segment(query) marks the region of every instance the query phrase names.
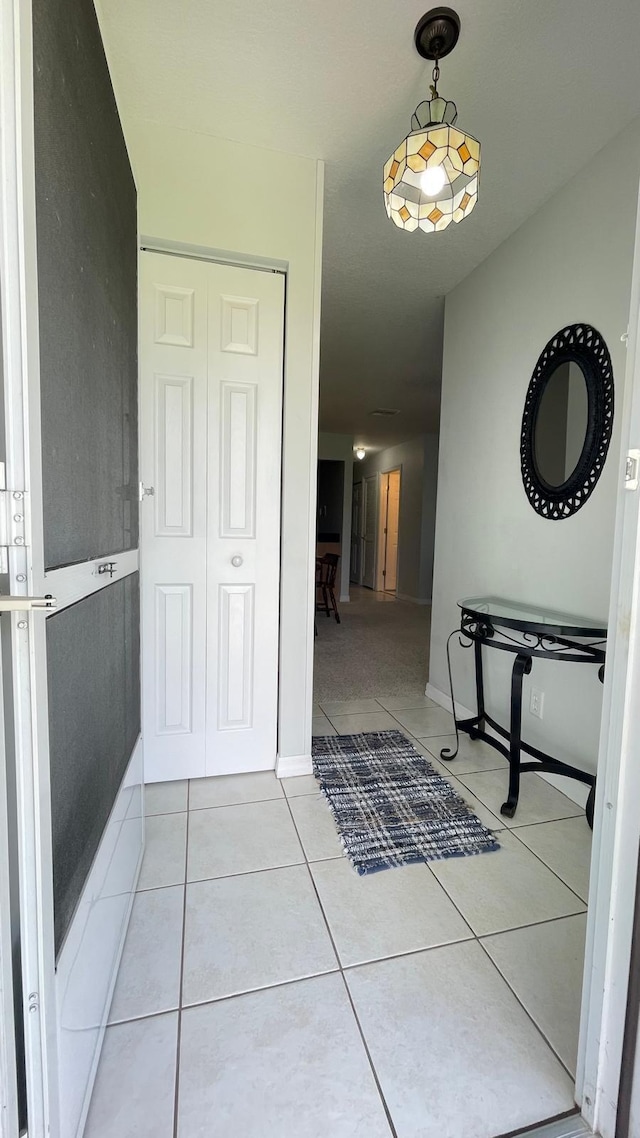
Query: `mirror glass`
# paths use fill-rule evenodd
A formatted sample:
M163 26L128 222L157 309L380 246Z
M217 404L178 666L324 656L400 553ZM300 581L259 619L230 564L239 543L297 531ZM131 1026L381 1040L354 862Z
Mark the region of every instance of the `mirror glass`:
M583 449L588 423L588 394L584 373L575 361L564 361L558 365L549 378L541 398L536 418L534 433L535 460L540 475L549 486L557 487L563 485L572 474L576 467Z

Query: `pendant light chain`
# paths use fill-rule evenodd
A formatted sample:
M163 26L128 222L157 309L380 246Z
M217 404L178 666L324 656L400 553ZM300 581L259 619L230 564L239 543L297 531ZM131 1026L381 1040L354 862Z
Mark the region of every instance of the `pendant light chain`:
M434 98L438 98L438 92L437 87L440 76L440 70L439 66L438 57L436 57L432 75L432 81L431 88L432 94Z

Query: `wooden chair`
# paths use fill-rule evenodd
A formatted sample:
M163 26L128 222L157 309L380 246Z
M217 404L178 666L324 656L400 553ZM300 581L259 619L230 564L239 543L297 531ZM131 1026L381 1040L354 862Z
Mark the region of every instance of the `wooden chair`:
M327 553L323 557L316 560L316 588L321 598L316 600L316 611L325 611L328 618L333 611L336 622L341 623L335 593L335 588L338 564L340 559L337 554Z

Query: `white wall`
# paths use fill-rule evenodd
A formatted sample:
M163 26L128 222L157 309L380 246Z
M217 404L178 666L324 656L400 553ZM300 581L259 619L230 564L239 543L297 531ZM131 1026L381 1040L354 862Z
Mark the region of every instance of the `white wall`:
M419 589L418 595L422 600L432 601L435 536L439 438L435 435L425 435L424 441L422 520L422 526L420 560Z
M431 598L435 513L438 440L435 435L422 435L407 442L373 453L354 466L354 480L358 481L375 474L401 467L401 484L398 551L398 595L410 599L428 602Z
M313 634L318 365L323 163L147 122L124 124L138 189L139 227L144 240L169 246L175 244L274 263L287 269L282 538L282 576L279 757L310 756Z
M353 484L353 466L354 460L353 447L354 441L353 436L336 433L320 432L318 438L318 460L344 461L344 486L342 527L341 536L340 599L343 603L349 601L351 541L352 490Z
M457 599L480 594L492 594L548 606L574 614L605 618L608 611L625 353L621 338L627 327L640 157L640 119L616 139L446 298L446 308L430 682L437 690L448 691L444 641L458 622ZM611 447L603 475L587 504L572 518L553 522L536 515L525 496L520 473L519 441L525 394L537 358L548 339L564 325L583 320L601 331L611 351L616 387L616 412ZM596 770L602 689L594 667L534 661L532 676L526 681L523 735L531 742L585 769ZM488 659L487 701L489 710L507 723L509 657L495 651ZM455 693L464 706L475 708L472 652L457 648L454 657ZM528 691L532 680L545 696L543 722L528 713Z

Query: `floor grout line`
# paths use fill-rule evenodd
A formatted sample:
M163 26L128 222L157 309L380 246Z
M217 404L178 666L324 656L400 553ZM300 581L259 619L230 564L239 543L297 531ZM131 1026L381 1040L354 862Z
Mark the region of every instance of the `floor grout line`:
M527 1016L546 1045L551 1051L556 1058L575 1086L576 1080L576 1074L571 1072L548 1038L544 1033L542 1029L515 990L507 977L502 971L497 963L491 956L480 938L478 938L478 942L485 955L509 989L519 1004L523 1009Z
M348 972L393 960L415 956L460 944L466 944L475 940L482 941L505 936L512 933L585 915L586 909L582 912L566 914L523 925L476 935L461 911L442 885L441 887L470 931L469 935L431 945L425 945L415 948L348 964L342 964L334 939L329 926L329 933L337 960L336 967L246 989L207 999L197 1000L188 1004L182 1003L182 1010L225 1002L242 996L284 987L311 979L340 972ZM153 1018L181 1010L177 1006L116 1020L111 1026ZM315 893L323 913L324 921L328 926L328 920L313 877L311 873ZM310 870L316 862L306 862L299 865ZM433 875L436 883L441 884Z
M361 1040L390 1130L392 1138L398 1138L397 1132L365 1037L346 979L337 946L311 869L293 811L289 805L291 818L304 853L307 871L316 897L337 962L338 968Z
M178 1016L177 1029L176 1064L174 1100L173 1138L178 1138L181 1044L182 1016L182 994L184 974L185 941L186 921L187 887L189 844L189 824L191 788L191 780L188 780L187 791L187 810L185 848L184 874L185 878L184 885L181 943L180 966L178 993L178 1005L177 1012Z
M514 997L536 1029L552 1053L556 1057L575 1085L576 1077L568 1069L526 1007L489 953L483 942L483 938L505 935L511 932L518 931L517 929L507 929L500 932L489 933L480 935L473 931L473 937L512 993ZM537 922L533 922L519 928L532 928L542 924L551 923L555 921L567 919L570 917L582 915L583 914L565 914L561 916ZM468 924L468 922L459 906L444 884L433 874L436 879L463 920Z
M526 849L560 881L579 901L587 907L587 901L574 889L570 886L566 880L535 851L531 849L517 833L517 827L507 831L513 833L523 847ZM520 829L531 828L534 824L530 824L529 827L524 826ZM570 819L559 819L556 821L567 821ZM544 826L547 823L537 823Z
M191 780L187 780L187 810L166 811L149 817L163 817L186 813L184 880L167 884L154 885L136 892L149 892L161 889L180 887L184 888L178 1007L116 1021L112 1026L154 1018L177 1011L176 1065L174 1101L173 1136L177 1138L178 1124L182 1014L186 1008L203 1006L314 979L326 975L340 974L373 1077L392 1135L397 1138L397 1134L347 981L347 974L352 971L389 960L399 959L474 941L478 942L484 954L514 997L548 1048L570 1078L575 1081L574 1076L490 954L484 942L514 932L584 915L587 908L585 900L535 851L524 842L517 831L558 822L567 822L582 815L574 814L561 818L526 823L514 827L502 826L498 832L513 833L520 845L526 849L569 890L583 908L578 912L565 914L482 934L475 934L462 910L432 869L432 863L424 862L425 866L468 928L469 936L435 945L428 945L343 966L311 866L329 861L345 860L344 854L310 860L301 837L292 804L295 798L315 797L320 794L319 790L289 797L286 792L274 798L257 799L246 802L230 802L219 805L192 807L191 802ZM336 959L336 968L224 995L212 1000L204 1000L184 1006L183 1000L186 929L186 912L187 886L210 880L214 881L298 866L306 867ZM287 804L287 809L299 842L304 860L213 877L199 878L192 882L187 880L189 847L189 827L191 812L222 809L235 806L255 805L284 800ZM438 739L446 736L412 736L391 710L380 706L397 724L404 735L428 752L423 758L439 761L430 751L423 740ZM459 784L466 793L474 793L459 777L446 774L455 787ZM477 772L467 772L468 777L507 767L496 767ZM323 712L333 728L332 719ZM491 808L482 803L490 813ZM379 714L372 712L355 714Z

